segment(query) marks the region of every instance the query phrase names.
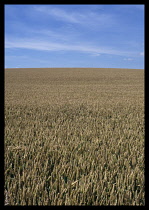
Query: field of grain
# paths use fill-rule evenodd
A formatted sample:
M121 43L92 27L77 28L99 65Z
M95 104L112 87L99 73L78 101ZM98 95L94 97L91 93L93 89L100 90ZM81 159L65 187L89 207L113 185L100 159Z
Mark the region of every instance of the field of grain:
M5 205L117 205L145 205L144 166L144 70L134 69L109 69L87 68L44 68L42 69L5 69L5 187Z

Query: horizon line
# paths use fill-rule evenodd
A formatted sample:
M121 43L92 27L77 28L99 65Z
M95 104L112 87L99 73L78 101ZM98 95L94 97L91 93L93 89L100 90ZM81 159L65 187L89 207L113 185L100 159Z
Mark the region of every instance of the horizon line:
M120 67L122 68L116 67L7 67L3 69L52 69L53 68L58 69L62 69L66 68L67 69L77 68L81 69L79 68L86 69L90 69L88 68L92 69L90 68L97 69L139 69L137 70L141 69L139 70L144 70L144 68L126 68Z

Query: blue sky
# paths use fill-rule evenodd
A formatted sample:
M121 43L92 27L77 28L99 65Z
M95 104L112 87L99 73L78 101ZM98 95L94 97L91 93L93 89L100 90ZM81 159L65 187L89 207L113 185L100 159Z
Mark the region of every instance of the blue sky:
M144 5L101 5L103 4L94 5L90 4L78 5L43 5L37 4L29 5L5 5L5 68L57 67L88 67L111 68L131 68L144 69Z

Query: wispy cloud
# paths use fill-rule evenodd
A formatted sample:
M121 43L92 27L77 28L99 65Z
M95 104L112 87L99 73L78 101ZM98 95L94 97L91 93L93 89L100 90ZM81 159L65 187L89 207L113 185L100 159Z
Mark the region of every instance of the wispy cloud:
M131 61L135 59L129 58L124 58L123 60L127 61Z
M56 42L44 41L33 39L15 39L11 40L6 39L5 42L5 48L18 48L35 50L50 51L77 51L81 52L90 53L95 56L99 56L101 54L121 55L125 56L129 56L130 54L135 55L135 53L133 52L120 51L115 49L113 49L106 47L100 46L96 46L89 44L86 43L78 44L60 43Z
M144 56L144 52L140 52L140 56Z
M26 59L33 57L41 62L46 63L46 58L49 63L48 55L53 56L58 55L59 63L64 64L65 57L69 56L70 59L68 63L73 62L75 56L79 61L89 65L90 62L96 62L96 65L100 65L101 61L107 65L107 61L119 59L114 63L122 62L122 65L137 65L137 62L143 62L144 51L143 40L143 5L130 6L100 5L52 5L22 5L24 6L5 5L5 45L6 51L5 55L8 62L13 64L19 59L11 56L24 55L28 56L28 58L23 57L19 57L23 64L26 65ZM85 62L86 56L83 55L86 55L91 57ZM78 53L83 53L78 57ZM59 54L55 54L58 52L63 52ZM56 61L52 59L51 63ZM40 59L38 59L39 53L40 55ZM103 56L105 55L111 55L109 56ZM31 64L36 62L30 62Z
M102 55L98 53L94 53L91 55L96 57Z
M34 6L34 11L40 12L46 16L52 17L60 21L63 21L69 23L73 23L78 24L89 27L88 26L92 25L92 27L99 25L106 27L106 25L111 26L111 24L115 22L116 20L113 15L109 14L102 13L101 11L97 13L97 12L90 10L83 11L83 13L80 11L71 11L58 8L51 6L53 7L41 6Z

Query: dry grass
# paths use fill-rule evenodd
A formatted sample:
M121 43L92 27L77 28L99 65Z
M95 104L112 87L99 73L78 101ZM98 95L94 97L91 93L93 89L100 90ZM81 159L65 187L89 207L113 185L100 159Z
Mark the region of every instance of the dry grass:
M5 69L5 192L6 196L5 201L6 205L145 205L144 190L144 70L130 69L66 69L61 68L57 69Z

